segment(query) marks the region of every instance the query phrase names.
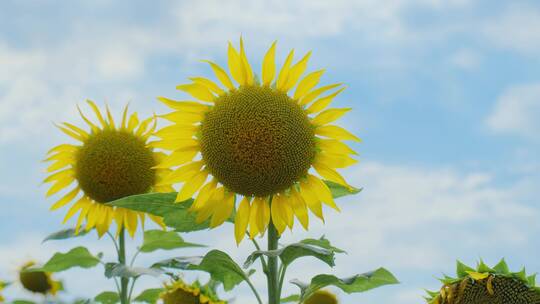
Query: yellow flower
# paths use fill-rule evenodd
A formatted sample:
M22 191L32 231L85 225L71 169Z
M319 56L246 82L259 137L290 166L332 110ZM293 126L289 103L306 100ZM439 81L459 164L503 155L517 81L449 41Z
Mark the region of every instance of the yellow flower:
M89 127L89 132L68 122L58 125L59 129L72 138L80 144L62 144L53 148L48 152L46 161L53 163L46 169L50 174L43 182L52 184L46 195L50 196L74 184L50 209L55 210L75 201L65 216L64 223L79 212L76 228L78 232L84 221L87 231L95 227L100 237L108 231L113 221L117 223L117 235L124 227L133 237L137 228L139 219L143 225L146 214L125 209L108 206L105 203L127 196L151 192L171 192L172 188L162 183L162 177L170 172L166 169L155 169L165 154L152 151L154 149L147 145L148 139L155 128L155 117L140 121L136 112L129 116L126 105L120 125L115 125L113 117L107 107L105 118L93 101L87 101L100 123L96 124L86 117L79 108L80 114ZM147 215L155 222L163 226L161 218Z
M309 297L304 303L307 304L338 304L338 300L336 296L334 294L324 290L318 290Z
M173 151L159 167L165 168L178 167L163 180L165 184L184 183L177 196L177 203L196 195L192 210L197 212L197 219L201 222L210 218L211 227L219 226L233 213L237 195L240 201L236 214L235 235L238 243L242 240L248 227L251 237L264 234L271 220L280 234L288 227L292 229L295 215L306 230L309 223L308 209L323 220L322 203L338 210L329 189L322 178L350 187L336 169L347 167L358 162L350 156L356 153L345 144L344 140L360 141L357 137L344 129L332 123L350 110L350 108L327 108L334 98L344 90L339 83L317 87L324 70L314 71L302 77L307 67L310 52L293 64L294 50L289 53L280 71L276 71L275 58L276 43L272 44L263 61L262 68L262 83L258 82L248 61L241 38L239 52L229 42L228 53L229 72L239 86L235 86L225 70L213 62L207 61L224 88L209 79L201 77L189 78L193 82L176 87L190 95L197 101L177 101L162 97L157 98L175 111L161 117L174 123L154 133L161 139L153 143L154 147ZM294 93L288 93L295 87Z
M27 262L20 270L19 275L19 279L21 284L25 289L34 293L39 293L45 295L47 294L54 295L60 290L62 285L59 281L55 281L52 277L51 273L40 271L34 271L24 272L28 269L35 265L35 262Z
M0 293L7 285L8 284L2 281L0 281ZM0 303L4 303L5 302L5 298L3 297L1 293L0 294Z
M180 280L178 280L169 285L165 285L165 290L160 296L164 304L226 304L226 302L218 299L214 292L207 288L201 285L197 282L191 285L189 285Z

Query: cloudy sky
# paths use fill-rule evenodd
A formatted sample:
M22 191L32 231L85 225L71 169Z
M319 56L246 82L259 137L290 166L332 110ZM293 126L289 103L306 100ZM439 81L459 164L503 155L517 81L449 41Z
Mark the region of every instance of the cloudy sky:
M48 148L66 139L51 123L66 121L81 123L75 108L87 98L110 104L117 114L126 102L145 115L166 110L154 100L156 96L183 97L173 87L193 75L212 76L208 68L198 60L205 58L225 64L226 43L243 35L251 62L257 68L266 48L277 39L280 62L292 47L300 53L313 50L310 70L326 68L325 83L344 82L349 87L334 104L355 109L341 123L365 140L353 147L360 152L360 164L344 173L352 184L365 189L360 195L341 200L342 214L330 212L325 225L314 221L310 232L286 233L283 243L324 234L349 254L339 256L334 270L308 259L297 265L289 278L307 279L319 272L333 272L343 277L385 266L397 275L402 284L352 296L339 293L342 303L388 303L405 304L422 303L423 288L437 289L436 277L453 273L456 258L472 264L481 257L491 264L503 256L515 270L524 265L533 272L540 271L539 251L540 135L540 6L537 1L450 0L218 1L115 1L99 0L74 2L9 0L0 2L0 207L0 279L14 280L18 267L28 259L45 261L57 250L64 251L82 244L113 259L110 240L88 236L67 242L40 243L45 235L68 226L60 225L65 211L48 212L52 200L44 199L44 164L40 162ZM63 280L71 295L86 297L114 288L112 282L103 278L101 268L90 271L74 270L56 275ZM239 249L234 244L231 225L213 231L188 235L184 238L228 250L241 262L252 249L246 241ZM254 303L244 284L236 292L223 295L241 304ZM162 252L140 259L141 266L155 259L198 253L196 251ZM6 291L8 298L29 297L15 285ZM159 286L160 279L142 279L138 289ZM265 282L259 277L255 283L262 289ZM286 292L296 291L291 285Z

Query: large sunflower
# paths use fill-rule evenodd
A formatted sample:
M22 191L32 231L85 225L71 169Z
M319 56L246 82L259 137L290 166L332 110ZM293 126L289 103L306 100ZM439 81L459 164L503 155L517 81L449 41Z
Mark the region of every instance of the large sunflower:
M25 271L37 264L34 262L27 262L20 270L19 275L19 279L22 286L27 290L31 292L45 295L49 294L55 296L62 286L61 282L53 279L51 273L40 271Z
M241 38L239 53L229 42L228 51L228 63L231 76L238 83L237 87L222 67L212 62L207 61L224 88L207 78L197 77L190 78L192 83L176 86L191 95L197 101L177 101L162 97L158 99L175 111L161 117L174 123L154 133L161 139L154 145L172 152L159 167L166 168L177 167L163 182L167 184L184 182L177 196L177 202L183 201L198 193L191 209L197 212L198 221L210 220L211 227L219 226L229 217L235 208L237 195L240 201L236 214L235 235L238 243L242 240L248 227L250 236L263 235L271 220L280 234L288 227L292 228L295 215L304 228L308 229L308 209L323 220L322 203L338 210L329 189L321 178L349 187L346 181L335 169L349 166L358 162L349 156L357 154L341 141L348 140L360 141L344 128L330 124L348 112L351 108L338 108L326 109L335 97L344 90L339 83L315 88L323 74L323 70L314 71L303 77L311 52L293 64L294 50L289 53L280 71L276 71L275 58L276 43L272 45L265 55L262 66L262 81L257 80L246 56ZM294 94L288 94L295 87ZM332 90L331 94L322 95Z
M442 281L443 285L439 291L432 292L428 292L427 302L431 304L540 304L540 291L535 285L535 274L527 276L524 268L519 272L511 272L503 258L497 265L492 268L480 261L476 269L467 266L458 261L457 266L457 277L454 278L446 276Z
M187 284L181 280L178 280L170 284L165 284L165 291L160 294L160 297L164 304L225 304L228 302L220 300L213 289L208 286L203 286L197 281L192 284Z
M106 233L114 220L117 225L117 235L124 227L133 237L137 228L139 219L144 225L145 214L107 205L105 203L127 196L149 192L169 192L173 189L162 182L162 178L169 170L155 168L164 157L164 153L154 152L147 140L155 128L155 120L153 116L140 122L136 112L128 116L128 109L126 105L120 125L115 125L113 117L107 107L105 118L93 101L87 101L100 123L96 125L79 110L81 116L91 129L88 131L66 122L57 127L80 144L61 144L51 149L46 160L53 163L46 169L50 175L43 181L52 184L46 195L50 196L74 184L75 185L52 206L50 210L55 210L75 201L65 216L64 223L79 211L76 227L77 231L84 222L87 231L95 227L100 237ZM156 223L163 225L162 220L152 215L147 215Z

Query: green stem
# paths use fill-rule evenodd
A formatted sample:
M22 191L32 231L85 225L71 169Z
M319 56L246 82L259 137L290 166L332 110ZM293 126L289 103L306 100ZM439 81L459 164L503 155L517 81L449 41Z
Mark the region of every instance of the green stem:
M262 255L258 258L260 259L262 268L264 273L267 274L268 272L267 265L265 260L264 255ZM255 239L252 239L250 238L252 242L258 251L261 251L261 248Z
M268 304L279 304L280 301L280 297L278 289L278 257L268 257L268 261L267 265L268 269L267 279L268 293ZM272 251L278 249L278 243L279 237L276 229L271 219L268 229L268 251Z
M283 263L280 268L280 272L278 284L278 296L281 297L282 290L284 282L286 272L287 268Z
M124 228L122 228L119 235L119 242L118 259L119 263L125 266L126 264L125 236L125 232ZM121 303L122 304L127 304L129 303L128 298L128 289L129 279L124 277L121 277L120 299Z

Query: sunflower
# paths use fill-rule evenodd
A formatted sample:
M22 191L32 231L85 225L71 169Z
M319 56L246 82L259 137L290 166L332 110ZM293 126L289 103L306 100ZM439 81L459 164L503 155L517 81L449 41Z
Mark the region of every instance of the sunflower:
M0 303L4 303L5 302L5 298L3 297L1 293L8 284L8 283L1 281L0 282Z
M47 161L53 163L46 169L50 174L43 182L52 184L46 195L48 197L74 184L76 184L52 206L50 210L55 210L75 201L64 218L64 223L80 211L76 226L77 232L85 220L86 231L95 227L100 237L106 233L114 220L117 225L117 235L124 227L133 238L139 221L144 224L146 214L106 205L106 203L123 197L150 192L171 192L172 188L162 183L163 176L168 174L169 170L155 168L164 157L164 153L154 152L147 140L155 128L155 118L153 117L140 121L136 112L128 116L128 106L124 109L121 123L116 126L108 106L105 118L93 101L87 101L99 121L99 125L94 123L79 110L81 117L89 125L89 132L68 122L56 126L63 132L80 143L78 144L61 144L51 149L47 154ZM147 215L155 222L163 226L162 220L157 216Z
M205 285L203 286L197 281L190 285L185 283L181 280L178 280L170 284L165 284L165 291L159 295L164 304L226 304L226 301L219 300L215 292L209 286Z
M319 290L314 293L306 300L305 299L304 304L337 304L339 303L337 297L332 293L325 290Z
M457 261L457 278L446 277L440 281L444 284L440 291L432 292L428 291L427 302L431 304L497 304L504 304L508 303L517 304L540 304L540 291L535 285L535 280L536 274L527 276L524 268L519 272L510 272L506 263L503 258L497 265L491 268L481 261L478 265L476 270Z
M34 262L28 262L20 268L19 275L19 279L22 286L27 290L31 292L45 295L49 294L54 296L61 289L62 285L60 281L55 281L52 277L51 273L46 272L42 271L26 271L37 264Z
M197 220L201 222L210 219L210 227L219 226L233 213L237 196L239 201L236 217L235 234L238 243L242 240L248 227L250 236L263 235L271 220L280 235L288 227L292 229L295 216L306 230L309 223L308 209L323 221L322 203L339 211L323 178L350 188L345 179L334 169L347 167L358 162L350 156L357 154L342 141L347 140L360 141L357 137L341 127L330 124L352 109L348 108L326 108L344 88L339 84L331 84L316 88L324 71L320 70L312 72L303 77L311 52L293 64L294 50L290 52L280 70L276 70L275 59L276 45L275 41L265 55L262 66L262 81L257 80L246 56L241 38L239 52L229 42L228 51L228 62L230 74L239 86L236 86L224 69L211 61L207 61L223 87L209 79L201 77L191 77L191 83L177 86L178 89L191 95L196 101L177 101L162 97L157 98L175 111L161 116L173 124L154 133L160 139L155 146L172 152L159 167L176 169L163 180L169 184L184 182L175 201L181 202L197 194L191 210L197 212Z

